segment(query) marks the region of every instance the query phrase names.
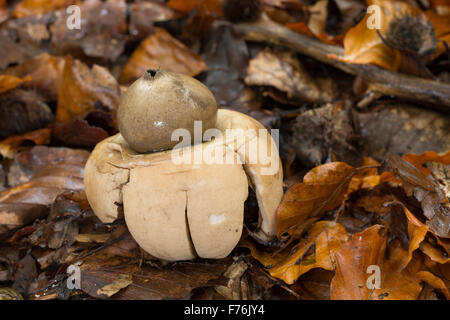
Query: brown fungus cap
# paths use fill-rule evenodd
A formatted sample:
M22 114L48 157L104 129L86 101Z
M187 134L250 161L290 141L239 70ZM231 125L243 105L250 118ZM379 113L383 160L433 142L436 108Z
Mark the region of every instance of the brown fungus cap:
M128 88L121 99L117 115L119 130L132 149L142 153L172 149L179 141L172 141L172 133L177 129L187 129L193 138L194 135L194 121L202 121L202 133L215 126L217 115L217 106L214 96L205 85L193 78L179 73L166 72L161 70L148 70Z

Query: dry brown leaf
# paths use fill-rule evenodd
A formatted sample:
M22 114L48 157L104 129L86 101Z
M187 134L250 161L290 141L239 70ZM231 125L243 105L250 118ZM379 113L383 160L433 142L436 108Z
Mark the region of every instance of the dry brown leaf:
M199 287L208 286L208 282L221 276L231 262L229 259L225 259L208 262L195 263L189 262L181 262L174 265L160 268L153 267L147 264L139 266L138 261L117 256L102 254L96 254L84 260L80 267L83 281L81 282L82 290L91 296L97 298L103 298L97 294L98 289L110 283L116 279L119 274L126 274L132 276L133 283L113 296L114 299L135 300L178 299L183 299L187 298L193 289Z
M286 27L293 31L306 35L310 37L314 37L317 38L325 43L336 45L341 45L343 44L344 36L340 35L335 37L328 35L327 34L323 32L315 33L308 27L308 25L303 22L296 22L294 23L290 23L286 24Z
M4 73L10 75L18 77L24 77L30 75L31 79L23 84L23 88L30 88L38 91L45 96L47 101L56 101L58 94L59 80L61 77L64 66L64 59L60 57L53 57L47 53L43 53L29 60L28 60L17 66L11 67L5 70Z
M424 175L428 176L432 172L427 168L422 165L428 162L436 162L440 163L444 165L450 165L450 151L445 153L441 155L433 151L429 151L419 155L415 154L407 154L403 156L403 159L409 162L421 171Z
M22 78L5 74L7 75L0 75L0 94L8 91L15 88L21 84L25 82L30 81L32 80L32 76L28 75Z
M33 15L42 14L55 10L61 9L73 4L80 3L76 0L23 0L19 4L15 6L13 13L13 17L17 18L21 18Z
M130 7L130 14L129 33L134 37L139 38L143 38L153 33L155 29L153 24L158 21L164 21L176 18L177 16L173 9L169 7L164 3L155 2L151 2L142 2L132 3Z
M155 28L155 33L143 40L139 46L134 52L122 71L119 79L120 83L128 83L133 81L142 76L147 69L156 69L160 68L166 71L182 73L190 76L194 76L207 69L206 65L201 58L201 57L187 47L179 41L171 36L168 32L161 28Z
M9 18L9 11L8 6L6 0L0 0L0 24Z
M33 223L37 219L41 219L46 217L48 213L48 207L43 205L29 204L5 203L0 203L0 235L2 235L6 232L10 231L14 229L22 227L28 224Z
M267 270L274 277L281 279L288 284L292 284L302 275L314 268L321 268L327 270L334 270L334 253L346 242L348 237L345 228L341 225L337 223L328 221L318 221L309 231L307 237L298 244L292 248L291 253L288 258L278 262L278 264Z
M349 188L349 193L362 189L367 188L367 189L372 188L376 186L381 183L381 178L377 171L376 167L381 165L379 162L369 157L364 157L360 163L359 167L374 167L372 168L368 168L364 170L361 170L355 174L350 183Z
M125 0L110 0L106 1L94 0L86 0L80 6L81 13L80 29L69 29L67 26L68 19L66 14L58 14L55 20L49 28L51 35L51 53L58 55L63 55L67 54L81 58L85 55L89 57L107 59L114 62L121 54L124 50L127 39L127 6Z
M409 244L407 250L405 250L400 242L395 242L390 245L389 249L389 253L390 259L386 262L390 264L390 272L399 272L404 269L411 261L413 257L413 252L418 249L420 245L424 240L429 228L418 220L409 210L405 208L404 212L407 218L408 226L408 232Z
M57 140L67 146L78 147L92 147L109 136L109 132L113 132L112 128L113 120L112 114L102 111L93 111L85 115L77 116L69 120L63 122L55 123L52 132L52 136Z
M426 223L430 228L432 232L441 237L446 238L450 238L450 202L442 190L439 182L431 175L426 176L416 167L407 161L392 153L387 162L397 178L402 181L402 185L408 195L413 196L420 202L424 216L428 219Z
M128 274L119 274L119 278L97 290L97 295L110 297L117 293L121 290L127 287L131 284L133 283L132 278L132 276Z
M37 145L49 144L51 135L51 130L47 128L43 128L45 129L41 129L23 134L9 137L0 142L0 155L8 159L12 159L19 149L24 142L28 141L32 142Z
M420 244L420 250L425 254L433 261L442 264L446 264L450 263L450 241L447 239L441 239L437 236L433 235L433 237L427 237L427 239Z
M245 81L246 84L252 86L272 86L283 92L285 92L289 100L313 102L318 103L330 102L337 97L337 93L332 86L326 90L314 79L305 71L300 62L292 51L275 52L267 48L259 52L254 59L250 60Z
M330 292L331 299L336 300L348 299L353 300L364 300L368 299L371 293L365 284L369 275L365 272L370 265L382 266L384 254L386 247L386 238L380 235L381 226L376 225L367 229L360 233L354 234L350 241L343 245L339 251L335 254L336 264L336 273L331 283Z
M317 216L340 205L344 199L352 176L356 171L356 169L342 162L334 162L319 166L311 170L304 176L303 183L295 185L286 192L277 210L278 220L278 235L300 224L308 218Z
M450 42L450 6L447 6L447 10L446 14L438 14L431 10L426 11L425 14L434 27L436 37L439 41L438 45L438 49L435 56L438 56L447 50L447 49L444 43L445 41L448 45Z
M91 69L79 60L73 60L70 56L66 56L63 74L59 88L58 101L58 106L56 116L56 121L66 121L78 115L84 114L99 108L105 108L114 115L119 103L120 95L120 89L118 83L106 68L95 65Z
M223 15L222 8L222 4L221 0L170 0L168 3L169 6L178 11L185 13L189 13L194 10L197 10L202 16L209 15L214 15L221 16Z
M83 178L84 166L89 154L87 151L64 148L50 148L43 146L36 146L30 149L22 151L16 154L14 161L9 173L8 180L13 187L0 193L0 203L26 203L47 205L51 205L55 200L58 195L70 190L84 190Z
M79 242L92 243L104 243L109 239L110 235L111 234L78 234L75 236L75 240Z

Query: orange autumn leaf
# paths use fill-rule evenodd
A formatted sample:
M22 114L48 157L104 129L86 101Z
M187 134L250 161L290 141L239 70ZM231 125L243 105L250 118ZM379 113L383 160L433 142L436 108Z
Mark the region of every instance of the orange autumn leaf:
M22 78L10 75L0 75L0 94L8 91L15 88L22 83L27 81L31 81L32 79L30 75L28 75Z
M407 251L397 242L392 244L390 250L390 256L393 258L389 260L390 266L392 272L398 272L404 269L410 262L413 256L413 252L418 249L420 245L424 240L429 228L417 219L409 210L405 208L404 211L407 218L408 228L409 246Z
M50 141L51 134L51 130L47 128L37 130L18 135L12 136L0 141L0 155L8 159L12 159L22 144L26 141L32 141L35 145L39 145L48 144Z
M419 279L427 283L444 294L447 300L450 300L450 294L449 290L443 280L438 277L432 273L428 271L421 271L416 274L416 275Z
M321 268L327 270L334 270L334 262L333 257L335 252L339 250L342 245L346 242L348 237L345 228L341 225L332 221L318 221L310 230L306 238L304 239L291 250L293 253L268 270L271 276L281 279L288 284L292 284L302 275L314 268Z
M444 154L440 155L433 151L429 151L419 155L415 154L407 154L403 156L403 159L414 165L417 168L425 175L427 176L432 173L429 169L423 166L427 162L436 162L441 163L445 165L450 165L450 150Z
M69 55L65 59L65 63L61 81L59 85L58 100L58 105L56 115L56 120L62 122L73 118L73 117L95 110L97 103L110 111L114 114L118 106L120 97L120 89L118 83L106 68L94 65L91 69L79 60L73 60Z
M170 0L168 3L169 6L178 11L185 13L189 13L194 10L198 10L203 17L206 14L215 14L219 16L223 16L222 7L222 0Z
M160 68L166 71L182 73L190 76L194 76L207 69L205 62L201 58L201 57L172 36L162 28L155 28L156 32L142 41L138 48L134 52L122 71L119 79L120 83L127 83L133 81L142 76L145 71L149 69L155 69Z
M9 15L9 11L8 6L6 0L0 0L0 23L8 19Z
M23 84L23 88L31 88L43 94L48 100L57 101L59 81L64 67L64 59L61 57L56 57L52 56L47 53L43 53L16 66L8 68L3 73L18 77L25 77L26 75L30 75L32 79Z
M330 295L332 300L367 300L372 292L367 288L366 283L368 276L366 272L367 268L372 265L382 266L383 259L386 247L386 238L380 234L382 229L381 225L375 225L359 233L354 234L350 240L340 248L340 250L335 254L336 266L336 272L330 287Z
M351 179L348 192L351 193L363 188L372 188L376 186L381 183L381 178L378 174L376 166L380 166L379 162L369 157L364 157L360 163L359 167L368 167L367 169L361 170L355 174L353 178Z
M13 15L16 18L21 18L32 15L43 14L55 10L61 9L73 4L77 3L80 1L72 0L25 0L21 2L14 8Z
M420 261L415 260L406 268L401 270L397 270L394 265L384 261L387 239L380 225L375 225L359 233L356 233L349 242L342 246L340 250L335 254L336 266L336 272L334 277L331 282L330 291L330 297L334 300L408 300L417 299L422 289L421 278L416 275L421 268ZM379 289L370 286L373 282L370 275L375 275L374 271L368 272L369 265L378 267L380 271L379 275L380 285ZM391 257L395 255L390 253Z
M372 23L374 16L367 13L363 20L347 32L344 38L344 46L345 52L343 57L339 58L333 56L333 58L337 58L345 62L359 64L373 64L392 71L398 71L402 64L402 54L397 50L392 49L385 45L379 36L375 28L368 28L368 24ZM368 0L367 5L376 5L381 8L380 21L380 27L379 32L384 36L387 34L390 23L397 17L408 14L409 15L416 16L421 13L419 9L411 6L405 2L397 1L375 0Z
M350 182L351 175L355 173L356 169L342 162L334 162L319 166L311 170L304 176L303 183L297 184L291 187L285 194L277 210L278 220L278 236L291 228L304 222L307 218L317 216L327 211L335 208L341 204L347 192L348 186Z
M450 44L450 10L444 15L440 15L431 10L427 10L425 14L433 26L435 31L435 36L439 41L438 46L438 50L435 56L438 56L447 50L443 42ZM450 5L447 7L450 8Z
M341 35L336 37L330 36L325 33L314 34L304 22L297 22L293 23L287 23L285 26L291 30L308 36L317 38L323 42L326 43L336 45L341 45L343 44L344 36Z

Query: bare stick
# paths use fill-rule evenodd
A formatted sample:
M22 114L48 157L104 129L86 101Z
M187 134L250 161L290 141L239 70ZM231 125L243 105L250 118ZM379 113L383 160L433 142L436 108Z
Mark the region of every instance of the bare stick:
M289 48L304 55L312 57L322 62L335 67L347 73L360 76L371 85L370 87L383 94L395 96L416 102L427 103L434 107L444 111L450 111L450 85L445 83L411 76L386 70L374 65L364 64L355 64L347 63L331 58L330 55L343 56L344 51L341 47L324 43L318 40L299 33L294 32L272 21L264 16L260 21L251 23L243 23L235 25L235 30L247 40L252 41L267 42Z

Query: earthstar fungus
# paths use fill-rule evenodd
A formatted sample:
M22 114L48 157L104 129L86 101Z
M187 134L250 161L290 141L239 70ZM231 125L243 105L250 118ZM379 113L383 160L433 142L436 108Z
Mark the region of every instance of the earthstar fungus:
M86 164L84 181L87 197L95 213L102 222L112 222L119 217L119 207L123 207L124 216L129 231L140 246L151 255L161 259L172 261L193 259L197 257L216 259L226 257L236 246L241 236L244 218L244 203L247 198L249 185L255 192L260 210L259 225L255 235L263 242L270 241L276 234L277 228L276 209L282 197L282 170L277 147L273 139L259 122L248 116L231 110L219 109L214 115L206 114L204 119L208 121L214 118L214 124L205 128L214 128L223 135L196 145L180 148L169 146L166 150L143 153L136 151L124 137L122 131L127 121L121 121L121 111L119 106L118 118L121 132L98 143ZM176 161L175 153L194 159L210 154L215 159L236 159L232 162L208 161ZM254 156L261 148L267 151L268 158L255 160ZM148 111L152 117L153 100L149 94L146 98ZM152 150L152 135L143 137ZM228 129L239 129L237 135L226 135ZM181 100L180 104L195 104L194 98L187 101ZM172 80L185 78L171 73ZM172 138L162 135L158 139L168 141ZM209 93L199 99L209 100ZM126 101L138 101L134 96ZM216 109L215 104L206 108ZM160 121L156 115L153 121ZM150 85L145 90L153 90ZM196 115L189 120L197 120ZM168 81L165 85L174 85Z

